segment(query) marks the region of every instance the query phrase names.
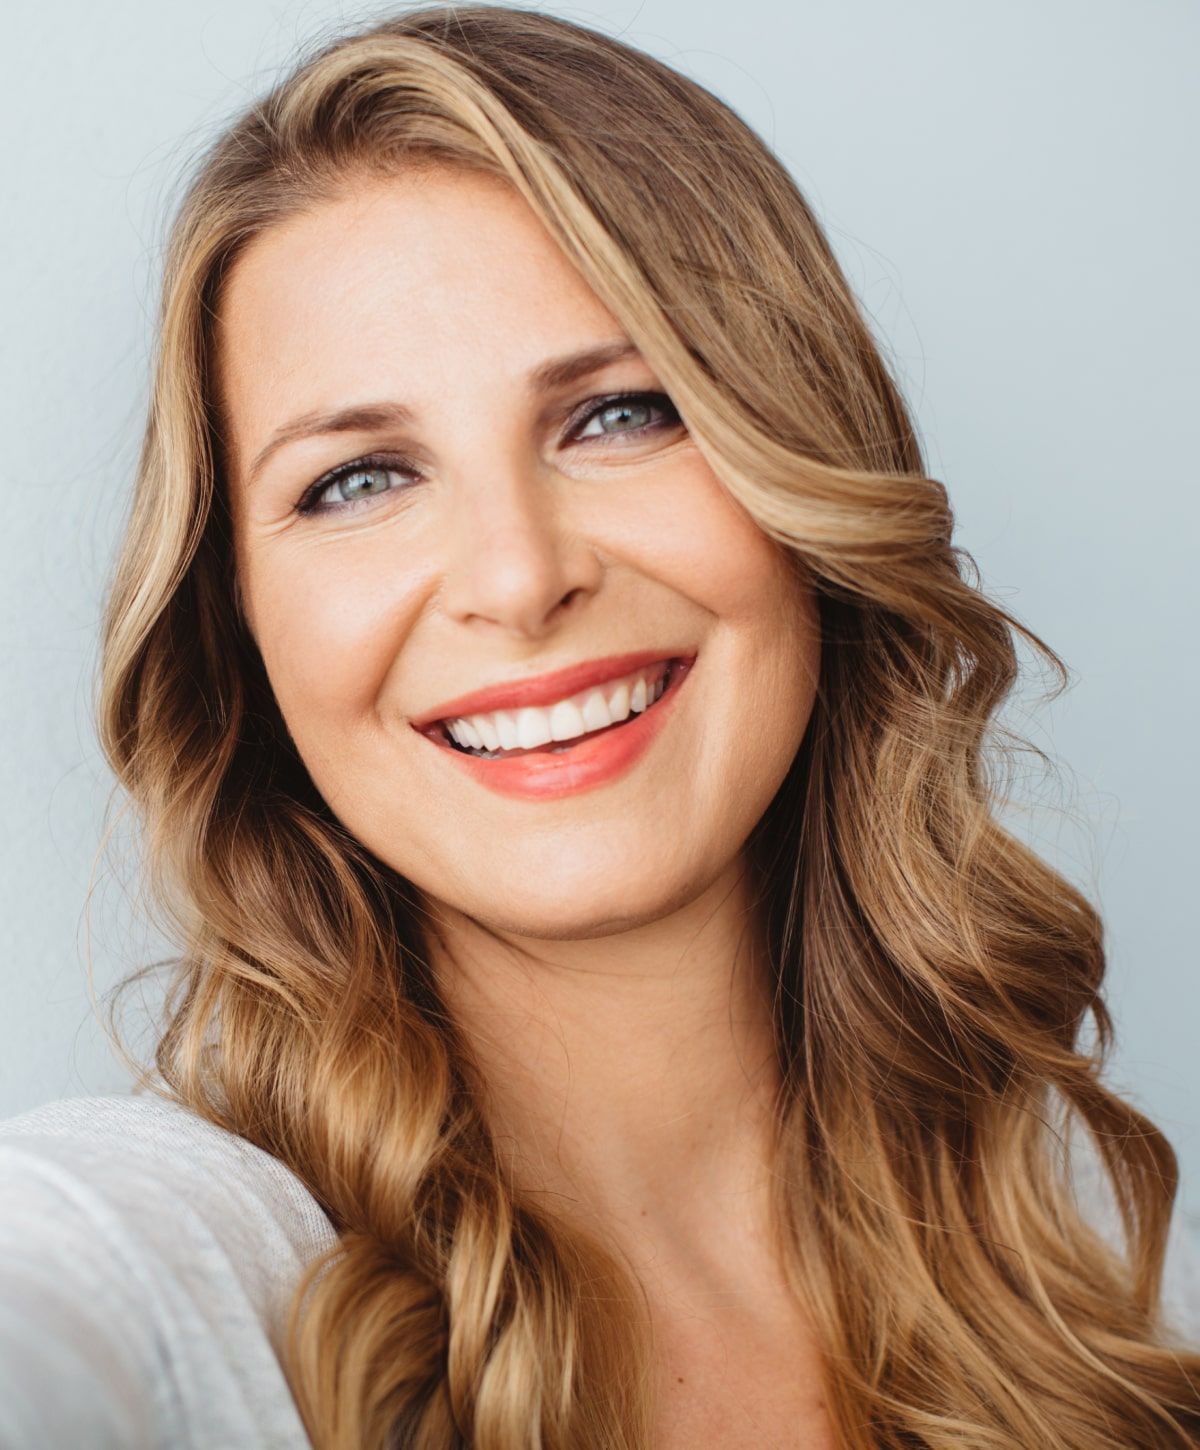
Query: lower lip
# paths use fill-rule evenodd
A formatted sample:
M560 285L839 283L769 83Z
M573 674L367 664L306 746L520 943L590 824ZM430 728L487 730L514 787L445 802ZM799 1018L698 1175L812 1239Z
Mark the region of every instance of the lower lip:
M441 741L427 736L442 753L482 784L500 795L519 799L551 800L603 785L624 776L643 755L667 722L694 661L694 657L673 662L669 686L650 707L618 726L610 728L558 754L540 751L490 760L460 752Z

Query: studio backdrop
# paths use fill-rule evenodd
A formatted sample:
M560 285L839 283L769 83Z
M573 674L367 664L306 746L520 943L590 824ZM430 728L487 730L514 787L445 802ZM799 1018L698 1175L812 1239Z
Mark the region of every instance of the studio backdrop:
M1198 699L1200 489L1195 445L1200 289L1196 155L1200 10L1191 0L1005 0L1005 4L878 0L609 0L546 9L622 37L693 76L733 106L779 154L818 213L918 421L930 472L947 486L957 517L956 539L978 562L984 587L1065 658L1071 688L1047 703L1045 678L1030 674L1003 720L1045 755L1028 754L1008 822L1098 904L1107 926L1108 998L1119 1032L1110 1077L1167 1131L1183 1159L1184 1204L1200 1210L1200 992L1195 925L1200 794L1193 758ZM25 4L6 10L3 64L3 337L2 734L0 1117L62 1095L123 1089L130 1080L95 1023L85 974L90 959L101 1013L116 981L169 952L138 915L135 839L109 800L111 781L95 743L91 709L100 603L131 482L143 416L162 235L190 157L320 35L391 7L246 0ZM125 1001L131 1043L148 1052L157 989L152 975Z

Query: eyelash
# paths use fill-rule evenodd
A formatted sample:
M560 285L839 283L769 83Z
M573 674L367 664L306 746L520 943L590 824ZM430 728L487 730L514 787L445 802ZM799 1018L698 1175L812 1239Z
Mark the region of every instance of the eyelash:
M385 495L375 494L333 503L318 503L318 499L342 479L359 472L375 469L398 472L403 463L395 454L368 454L342 464L323 475L305 490L295 506L295 511L302 515L347 511L366 505ZM573 432L578 431L608 409L623 403L649 402L668 415L666 420L627 430L627 434L614 436L636 436L682 422L668 395L660 392L643 391L612 394L589 402L588 410L574 425ZM387 493L402 492L406 489L388 489ZM579 441L586 443L600 441L594 438Z

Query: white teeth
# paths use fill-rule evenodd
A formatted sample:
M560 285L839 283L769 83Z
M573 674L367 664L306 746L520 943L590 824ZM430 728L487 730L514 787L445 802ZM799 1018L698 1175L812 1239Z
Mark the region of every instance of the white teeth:
M492 752L501 749L499 734L491 718L485 715L479 715L470 718L470 723L481 738L482 746Z
M517 713L517 736L519 747L523 749L530 749L549 742L552 738L550 726L546 712L538 708L529 707L520 709Z
M596 730L608 727L615 722L609 710L608 703L599 688L590 691L585 698L582 709L582 717L587 730Z
M549 718L551 737L555 742L574 738L586 732L587 728L583 715L578 707L569 700L560 702L553 706Z
M512 715L504 711L495 711L492 716L500 741L500 748L507 750L519 748L519 743L515 721Z
M478 751L533 749L551 742L565 742L621 722L641 712L660 697L666 687L668 667L665 662L603 686L594 687L547 707L525 707L512 711L499 710L443 722L447 733L456 744Z
M621 682L608 696L608 708L612 722L623 720L630 714L630 690L627 682Z

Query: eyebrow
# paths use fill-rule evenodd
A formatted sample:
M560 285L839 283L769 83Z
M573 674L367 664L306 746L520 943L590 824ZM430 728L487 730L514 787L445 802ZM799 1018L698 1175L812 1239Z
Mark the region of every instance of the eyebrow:
M412 409L398 401L352 404L334 411L314 411L298 416L280 427L254 458L248 472L248 480L253 481L273 455L283 447L305 438L347 432L362 432L392 427L412 426L416 415ZM639 350L629 338L620 338L542 362L529 372L526 379L533 391L547 392L561 388L614 363L640 355Z

